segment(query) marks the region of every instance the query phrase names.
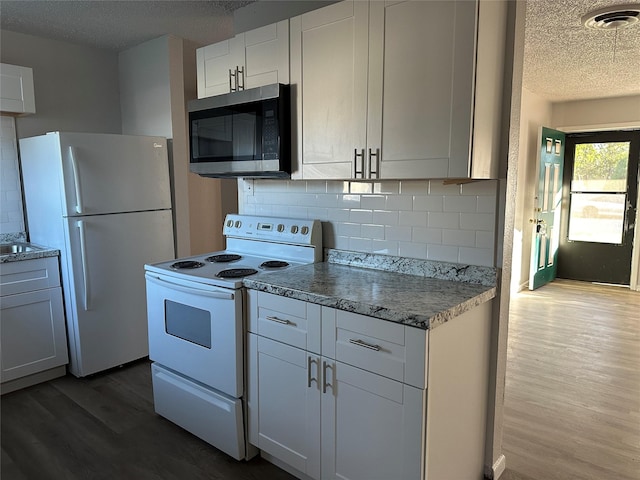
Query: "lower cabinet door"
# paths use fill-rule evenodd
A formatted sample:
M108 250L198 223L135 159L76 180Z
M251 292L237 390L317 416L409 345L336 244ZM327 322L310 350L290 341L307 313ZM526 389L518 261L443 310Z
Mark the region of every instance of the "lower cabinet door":
M322 395L321 411L322 425L322 479L378 480L422 479L424 470L423 456L426 409L426 391L338 362L323 359L321 389L326 392Z
M312 478L320 479L320 388L319 384L320 358L303 350L262 337L250 334L249 339L250 360L249 377L250 442L264 451Z
M57 287L18 294L0 297L0 328L1 332L0 381L5 382L68 364L67 342L61 288Z

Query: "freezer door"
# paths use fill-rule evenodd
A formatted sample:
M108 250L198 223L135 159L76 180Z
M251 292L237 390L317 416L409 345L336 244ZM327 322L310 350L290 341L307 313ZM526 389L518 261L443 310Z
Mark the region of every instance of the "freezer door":
M77 376L86 376L148 355L148 344L144 264L174 258L174 250L171 211L152 211L73 218L66 219L70 249L62 254L62 266L70 351L70 371Z
M101 134L71 133L58 133L60 141L60 150L62 158L66 211L66 216L73 216L164 209L171 208L170 182L166 139L159 137Z

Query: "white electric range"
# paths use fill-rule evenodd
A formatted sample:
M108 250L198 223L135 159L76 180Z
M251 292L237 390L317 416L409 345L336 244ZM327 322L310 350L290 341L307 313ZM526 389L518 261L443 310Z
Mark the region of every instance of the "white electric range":
M322 227L320 221L284 218L238 215L227 215L222 232L227 242L225 250L145 266L149 336L149 356L151 360L155 411L238 460L252 458L258 451L247 443L244 366L245 292L241 280L249 276L322 261Z

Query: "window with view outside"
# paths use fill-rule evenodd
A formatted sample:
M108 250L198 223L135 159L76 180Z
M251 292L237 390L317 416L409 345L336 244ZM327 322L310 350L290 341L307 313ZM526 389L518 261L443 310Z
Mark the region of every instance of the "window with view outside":
M606 143L589 143L575 145L573 172L571 183L568 240L617 244L622 243L623 228L627 189L627 182L630 142L610 142Z

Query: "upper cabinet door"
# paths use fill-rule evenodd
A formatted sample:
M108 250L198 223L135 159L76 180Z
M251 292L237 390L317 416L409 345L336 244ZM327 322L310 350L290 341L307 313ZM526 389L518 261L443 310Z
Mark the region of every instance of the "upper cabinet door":
M245 88L252 88L275 83L289 84L289 21L285 20L241 34L244 38L243 44L244 66L244 76L241 76L241 85Z
M4 113L16 113L20 114L29 113L35 113L35 99L34 92L33 73L31 68L18 66L7 64L0 64L0 111Z
M214 44L203 47L196 50L197 72L197 82L198 98L202 98L222 94L229 93L234 85L234 78L229 75L235 75L236 67L244 63L243 55L244 51L243 37L236 37Z
M293 86L295 109L293 124L297 126L297 143L292 151L297 152L298 168L293 174L293 178L363 178L364 154L366 143L367 76L368 52L368 2L349 0L291 18L291 82Z
M470 138L473 100L477 3L472 1L410 1L394 2L372 1L370 17L368 148L372 155L368 162L372 178L437 178L455 176L465 176L470 157Z
M275 83L289 84L289 24L288 19L280 22L239 34L228 40L197 49L196 53L197 71L198 98L202 98L265 85Z

